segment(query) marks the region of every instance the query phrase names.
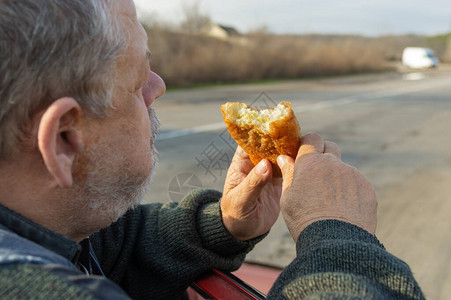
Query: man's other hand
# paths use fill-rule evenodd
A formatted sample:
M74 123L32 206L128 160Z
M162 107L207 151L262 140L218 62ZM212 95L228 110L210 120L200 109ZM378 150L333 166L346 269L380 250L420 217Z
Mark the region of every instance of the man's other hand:
M249 157L243 149L238 146L228 171L224 187L221 203L221 208L224 225L233 236L239 240L248 240L259 236L268 232L277 219L280 211L279 203L282 189L282 178L272 178L272 168L271 163L267 160L263 160L256 166L250 161Z
M293 238L296 242L302 230L316 221L328 219L336 219L354 224L374 234L376 229L376 221L377 203L375 193L371 184L357 169L342 162L340 148L333 142L324 142L319 135L311 133L306 135L302 138L300 148L296 160L286 156L279 156L278 163L283 173L283 188L281 200L281 208L284 219Z

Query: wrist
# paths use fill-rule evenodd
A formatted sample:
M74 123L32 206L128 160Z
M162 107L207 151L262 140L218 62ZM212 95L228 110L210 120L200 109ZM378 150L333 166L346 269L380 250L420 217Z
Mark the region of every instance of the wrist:
M313 246L328 240L357 241L373 244L381 248L385 249L382 243L380 243L376 236L363 228L342 220L332 219L325 220L320 220L314 222L305 228L300 234L296 242L297 253L301 253Z
M224 222L219 202L205 204L198 212L198 222L197 226L200 237L201 237L203 246L218 253L223 253L223 255L230 255L242 252L248 246L247 243L239 240L234 237L227 228Z

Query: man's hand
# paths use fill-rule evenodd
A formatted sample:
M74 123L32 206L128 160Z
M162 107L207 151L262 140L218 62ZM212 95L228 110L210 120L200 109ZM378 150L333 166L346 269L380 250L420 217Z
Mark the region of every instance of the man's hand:
M238 147L236 151L227 175L224 187L221 203L221 209L224 224L230 233L239 240L248 240L259 236L267 232L277 220L280 210L279 202L282 188L282 178L272 178L272 168L271 163L267 160L263 160L256 166L250 161L249 157L242 148Z
M327 219L336 219L348 222L365 229L374 235L376 228L376 221L377 203L375 193L371 184L357 169L342 162L340 148L333 142L324 142L318 134L307 134L302 138L300 148L296 160L286 156L279 156L278 163L283 175L283 190L281 200L282 213L287 226L293 238L296 242L301 231L316 221Z

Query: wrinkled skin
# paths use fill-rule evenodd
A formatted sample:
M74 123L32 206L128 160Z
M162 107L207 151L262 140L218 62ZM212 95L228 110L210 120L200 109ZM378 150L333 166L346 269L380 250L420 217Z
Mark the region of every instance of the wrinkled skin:
M270 229L277 219L280 211L279 202L282 189L282 182L281 178L272 178L272 169L271 163L267 160L263 160L256 166L250 161L249 157L243 149L238 147L233 158L232 163L229 169L223 191L223 197L221 201L221 208L223 216L223 221L226 227L233 236L239 240L248 240L264 234Z
M376 224L377 204L375 192L370 182L355 168L342 162L340 149L335 143L325 142L318 134L308 134L302 138L300 148L296 160L286 156L279 156L278 163L281 168L284 180L281 201L281 208L284 219L293 239L297 241L299 234L309 225L319 220L334 219L345 221L358 226L373 234L376 230Z

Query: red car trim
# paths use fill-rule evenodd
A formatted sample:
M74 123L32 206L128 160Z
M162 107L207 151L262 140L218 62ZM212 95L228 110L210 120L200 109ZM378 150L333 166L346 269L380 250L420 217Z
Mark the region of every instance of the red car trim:
M216 299L220 300L222 299L227 300L231 299L242 300L255 300L266 299L265 295L241 280L237 277L230 273L213 269L200 277L190 286L206 299Z

